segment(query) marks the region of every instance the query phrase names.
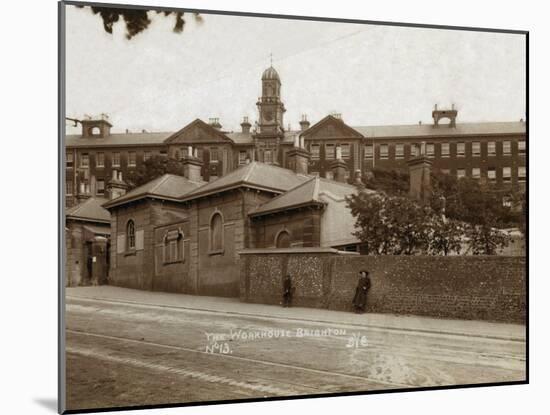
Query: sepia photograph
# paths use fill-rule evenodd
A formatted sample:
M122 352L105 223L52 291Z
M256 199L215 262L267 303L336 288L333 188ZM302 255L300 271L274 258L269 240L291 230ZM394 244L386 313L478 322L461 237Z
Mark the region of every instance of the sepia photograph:
M82 412L424 390L528 383L528 69L528 31L441 26L235 12L107 4L66 1L59 4L61 222L60 227L60 412Z

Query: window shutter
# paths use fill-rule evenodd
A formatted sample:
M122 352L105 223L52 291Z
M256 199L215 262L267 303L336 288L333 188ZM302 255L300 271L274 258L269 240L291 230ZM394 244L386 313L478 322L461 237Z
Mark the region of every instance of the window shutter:
M117 254L119 254L124 253L125 249L126 242L125 239L125 234L118 234L117 237L117 242L116 250Z
M143 230L139 230L135 232L135 249L138 250L143 250L144 248L144 232Z

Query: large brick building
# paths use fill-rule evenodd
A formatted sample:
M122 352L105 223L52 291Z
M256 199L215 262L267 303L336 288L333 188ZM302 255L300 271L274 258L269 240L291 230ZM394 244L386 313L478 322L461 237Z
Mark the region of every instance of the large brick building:
M259 113L254 129L246 116L241 124L241 132L224 131L217 118L210 119L208 123L197 119L176 132L110 133L112 126L105 117L95 120L81 120L82 134L66 136L66 202L71 206L92 196L103 197L110 178L126 179L130 171L154 155L163 155L182 160L191 146L201 164L200 178L205 181L212 181L227 174L250 161L257 161L294 169L296 149L306 149L312 156L302 168L322 177L331 179L337 152L341 152L341 171L348 182L364 181L372 168L407 169L407 161L414 156L420 144L424 142L427 156L433 159L433 169L461 177L466 176L494 182L502 188L521 188L526 179L526 126L523 120L513 122L459 123L457 109L444 110L435 108L432 112L433 124L381 126L348 126L341 115L329 115L313 125L303 116L300 122L300 130L292 131L284 128L285 107L282 100L281 81L274 68L270 67L261 75L262 95L256 103Z
M501 187L520 186L525 179L525 126L523 122L503 123L460 124L456 123L457 111L433 109L433 125L367 127L348 126L339 115L329 115L311 126L304 116L299 131L288 131L283 128L284 106L281 99L281 82L276 71L269 67L262 76L262 96L258 99L259 119L255 128L245 119L240 132L225 132L216 118L207 123L198 119L176 132L110 134L111 124L105 119L81 121L82 135L67 137L67 204L79 204L69 211L67 226L77 239L72 254L71 283L102 282L94 274L93 258L108 252L108 283L127 287L208 295L239 296L240 252L247 249L290 248L294 251L313 249L329 252L358 249L360 243L353 235L354 221L345 198L358 190L351 183L369 180L368 172L374 168L411 170L411 193L423 198L424 169L432 168L457 175L495 181ZM153 155L163 155L181 161L185 176L164 175L132 190L125 179L130 172ZM94 228L87 222L85 232L80 232L81 214L86 209L96 211ZM106 232L105 217L110 217L109 236ZM104 197L108 200L100 206L96 202ZM440 124L443 118L450 119L447 125ZM86 268L81 264L86 257Z
M202 162L190 151L182 160L186 167L186 177L165 175L108 202L103 205L111 214L110 284L132 288L224 296L239 296L239 252L244 249L279 248L306 249L315 247L330 251L336 248L358 245L359 241L352 235L354 221L344 199L358 190L355 186L301 173L303 163L294 160L295 171L260 162L251 162L211 182L197 181ZM289 158L307 158L307 150L292 152ZM340 169L339 163L335 163L334 170ZM343 175L335 173L342 180Z

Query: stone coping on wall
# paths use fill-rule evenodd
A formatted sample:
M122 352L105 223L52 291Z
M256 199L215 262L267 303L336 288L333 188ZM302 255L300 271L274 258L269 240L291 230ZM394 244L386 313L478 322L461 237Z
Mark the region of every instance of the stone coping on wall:
M292 247L290 248L274 248L252 249L247 249L239 250L238 253L239 255L266 254L324 254L345 255L349 255L356 256L360 255L356 252L341 251L334 248L324 247Z

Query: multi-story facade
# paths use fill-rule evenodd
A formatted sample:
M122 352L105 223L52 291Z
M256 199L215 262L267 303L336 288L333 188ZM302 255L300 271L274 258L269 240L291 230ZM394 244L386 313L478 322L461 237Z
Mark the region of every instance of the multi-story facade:
M309 173L332 179L334 161L339 158L346 178L349 183L367 180L369 171L374 168L407 170L407 161L415 156L417 150L423 143L428 157L432 159L434 169L452 175L490 181L503 188L522 188L526 178L526 126L524 121L510 122L462 123L457 122L458 113L455 109L447 110L434 109L432 113L433 124L381 126L348 126L340 115L330 115L311 126L305 115L301 118L299 131L284 129L285 106L282 100L280 76L271 66L262 75L262 95L257 102L259 115L254 129L246 116L241 124L241 132L224 131L218 119L214 118L207 123L198 118L177 132L155 133L150 132L110 134L111 124L105 119L81 121L82 134L66 136L66 202L71 206L91 196L102 197L110 180L127 178L129 173L153 155L163 155L182 160L192 147L195 156L202 162L201 175L203 180L212 181L251 161L257 161L294 169L292 153L304 147L311 155L306 169ZM441 124L442 119L449 119L449 124Z

